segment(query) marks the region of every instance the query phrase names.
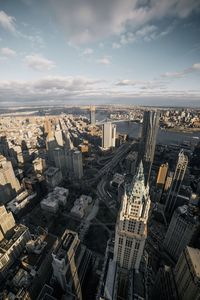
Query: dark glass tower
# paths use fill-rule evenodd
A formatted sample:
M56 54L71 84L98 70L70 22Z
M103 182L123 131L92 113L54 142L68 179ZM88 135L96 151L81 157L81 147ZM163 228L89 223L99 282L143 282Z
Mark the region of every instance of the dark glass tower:
M145 111L143 117L143 124L141 138L140 146L139 159L143 161L145 178L145 182L146 184L149 180L150 173L151 171L151 167L153 162L156 143L156 139L159 126L159 116L160 116L159 112L147 111Z
M165 206L165 214L170 220L174 211L177 207L176 203L177 201L177 197L180 190L181 185L187 168L188 162L188 157L185 155L183 150L181 150L178 156L178 160L175 171L173 177L172 182L169 193L168 194Z

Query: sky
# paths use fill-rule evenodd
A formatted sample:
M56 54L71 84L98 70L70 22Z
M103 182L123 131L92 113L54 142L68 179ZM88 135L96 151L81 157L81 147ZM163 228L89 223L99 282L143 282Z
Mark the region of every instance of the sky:
M7 106L23 105L96 104L132 104L170 106L200 106L200 0L36 0L0 0L0 107Z

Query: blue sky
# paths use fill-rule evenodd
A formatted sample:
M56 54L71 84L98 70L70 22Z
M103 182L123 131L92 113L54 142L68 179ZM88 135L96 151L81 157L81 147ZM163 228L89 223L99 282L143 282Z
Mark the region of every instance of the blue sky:
M0 106L30 104L85 104L89 103L98 104L105 103L163 105L200 105L200 0L72 0L17 0L0 0Z

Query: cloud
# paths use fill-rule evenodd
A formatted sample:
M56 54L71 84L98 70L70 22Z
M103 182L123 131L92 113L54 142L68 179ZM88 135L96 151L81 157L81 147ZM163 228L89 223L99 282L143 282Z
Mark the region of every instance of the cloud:
M83 52L82 54L85 55L90 55L94 53L94 50L91 48L86 48Z
M134 103L132 101L140 101L140 99L151 99L156 98L160 99L159 105L165 104L166 100L174 100L171 102L173 106L175 100L183 102L185 98L188 102L188 99L196 101L197 104L200 99L200 90L173 90L163 89L158 87L153 90L151 85L144 87L144 82L139 81L140 85L139 87L135 87L133 82L124 82L124 84L133 84L132 89L125 89L121 86L102 80L98 80L80 76L75 77L69 76L65 77L59 76L51 76L30 81L5 81L7 80L0 81L0 106L7 105L10 103L17 105L24 104L40 105L42 104L49 105L51 102L54 106L58 103L76 103L78 100L80 104L83 100L88 103L92 96L93 103L98 103L98 101L104 101L107 103L117 102L121 103L123 98L123 103ZM169 102L166 103L169 107Z
M187 1L185 0L155 0L151 1L131 0L109 0L111 1L103 0L84 0L86 1L79 0L73 1L65 0L50 0L51 6L51 10L60 26L67 36L70 41L75 44L82 44L97 41L112 36L118 36L122 35L128 31L134 33L141 28L147 26L153 26L152 23L159 21L163 21L164 17L169 23L169 20L178 18L181 19L186 18L194 12L200 9L200 1L194 0ZM168 30L167 29L163 31L163 35L167 34Z
M166 78L182 78L186 76L186 75L191 73L198 72L200 71L200 63L196 63L192 65L192 66L185 69L181 71L177 72L167 72L163 74L161 74L161 77Z
M107 56L103 56L103 57L97 60L97 62L98 64L109 65L111 64L110 58Z
M113 50L114 49L118 49L122 47L121 46L119 43L115 43L115 41L112 45Z
M10 16L3 11L0 11L0 26L4 28L6 30L14 34L16 34L15 18L12 16Z
M1 54L2 54L7 57L12 57L16 55L16 51L15 51L12 49L5 47L6 48L1 48Z
M31 54L33 55L27 55L24 60L27 66L32 69L38 71L46 71L50 70L55 67L55 63L52 61L47 59L40 55L36 54Z

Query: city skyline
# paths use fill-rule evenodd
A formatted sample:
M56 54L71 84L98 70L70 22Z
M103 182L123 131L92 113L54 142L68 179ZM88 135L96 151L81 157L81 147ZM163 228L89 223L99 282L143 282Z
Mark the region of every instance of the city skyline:
M23 105L41 105L74 104L78 105L115 104L130 104L170 106L198 106L200 98L199 80L200 68L200 62L199 51L200 47L199 30L200 1L167 0L144 1L140 2L132 0L118 1L83 1L43 1L21 0L16 3L8 0L0 2L0 107Z

